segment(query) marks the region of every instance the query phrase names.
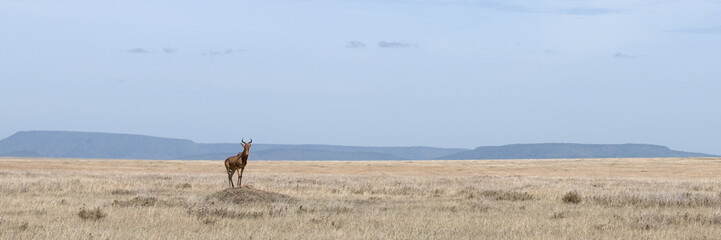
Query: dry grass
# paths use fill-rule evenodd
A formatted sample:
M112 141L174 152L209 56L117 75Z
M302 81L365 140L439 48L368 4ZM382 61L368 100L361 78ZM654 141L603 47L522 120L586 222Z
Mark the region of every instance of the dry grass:
M79 217L84 220L91 220L96 221L101 219L105 217L106 215L101 211L99 207L94 208L96 209L88 210L84 208L86 207L82 207L78 214Z
M244 189L229 189L222 161L155 161L1 158L0 164L0 239L222 239L233 238L256 239L593 239L718 239L721 233L721 159L632 159L461 161L316 162L250 162L244 175Z
M566 193L561 199L563 202L577 204L581 202L582 201L582 197L580 195L577 191L570 191Z
M608 159L553 159L531 160L446 160L422 161L252 161L246 172L250 174L259 173L282 174L314 174L375 176L389 174L400 176L498 176L572 177L629 178L700 179L721 179L721 158L668 158L622 159ZM57 170L70 171L74 170L111 172L201 174L214 174L218 172L218 161L169 161L121 160L71 159L19 158L0 158L0 170L19 170L50 171Z

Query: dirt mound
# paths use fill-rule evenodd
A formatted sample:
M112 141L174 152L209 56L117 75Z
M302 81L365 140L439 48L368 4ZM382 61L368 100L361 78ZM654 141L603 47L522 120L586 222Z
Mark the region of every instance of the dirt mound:
M277 193L260 190L248 187L238 188L226 189L222 191L217 192L208 196L207 200L210 201L216 200L226 202L238 204L256 202L264 202L268 203L279 202L296 202L296 199L286 195Z

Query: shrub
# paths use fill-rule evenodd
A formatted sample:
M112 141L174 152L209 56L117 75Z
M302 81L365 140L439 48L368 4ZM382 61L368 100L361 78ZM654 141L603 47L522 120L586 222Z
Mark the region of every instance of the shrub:
M133 192L129 190L123 189L116 189L112 191L111 190L111 194L116 195L123 195L132 194Z
M112 204L112 205L116 206L125 207L129 207L133 206L144 207L156 206L156 204L160 202L157 198L153 197L141 197L139 196L132 199L124 201L114 200Z
M507 191L501 190L486 190L482 192L481 191L481 195L497 200L512 201L521 201L532 200L534 196L530 194L525 192Z
M582 201L582 197L575 191L569 191L563 196L561 200L564 202L569 203L577 204L581 202Z
M28 229L29 225L29 223L24 221L22 222L21 223L18 228L20 231L24 231Z
M103 218L107 215L101 211L99 207L98 207L93 210L88 210L83 206L79 212L78 211L78 215L81 219L86 220L91 220L95 221Z
M550 217L553 219L560 219L564 218L569 214L566 212L554 212L552 216Z

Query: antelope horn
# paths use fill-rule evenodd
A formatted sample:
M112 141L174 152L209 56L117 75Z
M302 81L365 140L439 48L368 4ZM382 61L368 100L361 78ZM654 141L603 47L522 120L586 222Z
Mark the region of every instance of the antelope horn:
M241 143L246 144L247 144L242 137L241 142ZM251 139L251 141L252 141L252 140Z
M250 142L247 143L252 143L253 139L252 141L252 138L250 138Z

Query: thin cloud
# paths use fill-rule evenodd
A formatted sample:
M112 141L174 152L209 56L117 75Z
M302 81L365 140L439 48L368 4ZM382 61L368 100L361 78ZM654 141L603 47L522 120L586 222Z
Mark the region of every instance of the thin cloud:
M230 55L236 53L246 51L243 49L227 49L223 51L210 51L202 54L202 55L209 56L215 56L226 55Z
M489 0L479 1L457 0L426 0L424 1L401 1L399 2L414 3L427 4L456 5L460 5L480 8L496 10L497 11L510 12L531 13L542 12L542 9L512 3L506 0Z
M143 48L133 48L131 49L126 50L127 53L132 54L145 54L150 52Z
M379 43L378 41L378 46L382 48L414 48L418 47L418 45L409 43L401 42L392 42L380 41Z
M560 13L568 15L592 16L610 14L616 13L619 11L615 10L606 8L570 8L568 9L563 9L559 11Z
M359 41L350 41L346 43L345 47L348 48L365 48L366 46L367 45L363 42Z
M466 4L483 8L492 9L499 11L510 12L516 12L527 13L540 12L541 10L526 6L509 3L508 1L479 1L470 3L466 1L456 1L462 4Z
M176 53L178 50L174 48L166 47L167 48L163 48L163 51L167 54L169 54Z
M411 4L440 5L459 5L469 7L480 8L503 12L525 13L556 14L570 15L589 16L612 14L621 12L623 10L608 8L600 8L590 7L586 8L582 7L571 8L555 7L550 7L542 1L520 1L498 0L471 1L467 0L386 0L377 0L375 1Z
M641 57L643 56L637 55L633 55L620 52L616 52L613 57L615 58L624 59L631 59Z
M558 54L558 50L554 49L546 49L545 48L544 53L553 55L554 54Z
M718 26L701 28L687 28L674 31L673 32L689 33L700 34L721 34L721 25Z

